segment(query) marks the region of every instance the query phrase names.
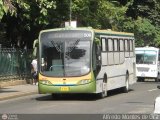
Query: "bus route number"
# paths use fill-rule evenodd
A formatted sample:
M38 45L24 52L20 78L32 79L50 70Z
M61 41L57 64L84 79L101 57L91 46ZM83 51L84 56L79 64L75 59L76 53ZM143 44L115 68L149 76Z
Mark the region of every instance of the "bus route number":
M84 33L84 37L88 37L86 38L91 37L91 33Z

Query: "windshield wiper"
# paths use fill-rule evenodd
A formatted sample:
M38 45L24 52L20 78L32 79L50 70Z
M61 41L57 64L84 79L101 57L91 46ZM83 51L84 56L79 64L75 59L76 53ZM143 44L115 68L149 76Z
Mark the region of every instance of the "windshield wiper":
M55 47L58 52L62 52L62 48L61 47L62 43L60 42L59 41L59 45L53 41L51 41L52 45Z
M68 52L72 52L72 51L78 44L80 40L79 38L78 40L77 40L72 44L70 45L67 51Z
M81 39L77 39L76 41L69 46L68 47L66 53L65 52L66 58L68 58L69 60L70 56L71 55L69 55L78 44L80 40Z

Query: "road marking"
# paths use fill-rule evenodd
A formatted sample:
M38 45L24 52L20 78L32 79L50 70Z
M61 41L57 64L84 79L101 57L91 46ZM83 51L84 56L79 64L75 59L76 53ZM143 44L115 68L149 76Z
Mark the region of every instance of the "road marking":
M147 91L149 91L149 92L157 90L158 89L152 89Z

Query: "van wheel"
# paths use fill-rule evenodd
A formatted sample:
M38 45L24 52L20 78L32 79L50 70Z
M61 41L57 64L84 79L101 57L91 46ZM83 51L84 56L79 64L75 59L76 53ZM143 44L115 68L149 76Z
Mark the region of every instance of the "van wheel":
M159 82L160 75L159 72L156 79L155 77L155 82Z
M138 82L144 82L145 80L145 78L138 78Z
M127 73L125 83L125 87L122 88L124 93L128 93L129 89L129 75Z

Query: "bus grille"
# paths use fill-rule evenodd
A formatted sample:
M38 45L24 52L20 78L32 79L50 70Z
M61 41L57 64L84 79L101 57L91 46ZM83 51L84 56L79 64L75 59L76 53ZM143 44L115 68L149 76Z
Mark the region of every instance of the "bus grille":
M149 68L143 67L137 67L137 70L140 72L148 72L149 70Z

